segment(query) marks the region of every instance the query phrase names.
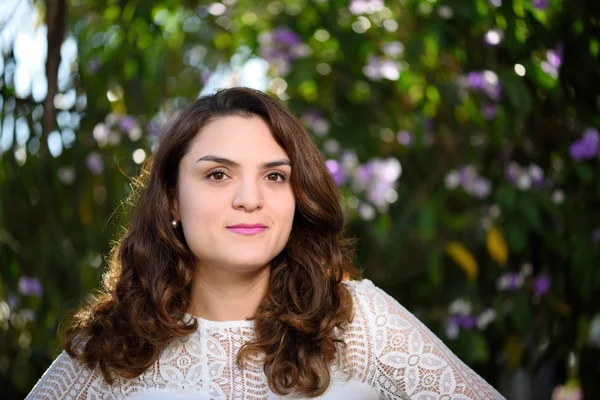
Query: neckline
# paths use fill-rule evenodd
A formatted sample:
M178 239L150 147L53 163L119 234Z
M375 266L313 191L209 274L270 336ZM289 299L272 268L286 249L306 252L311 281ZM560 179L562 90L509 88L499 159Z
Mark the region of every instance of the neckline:
M185 313L185 317L189 319L195 319L198 321L199 327L214 328L222 328L243 327L254 328L254 320L241 320L219 321L209 320L189 313Z
M185 312L184 317L187 323L187 319L196 319L199 325L199 329L204 328L204 329L209 328L219 329L232 328L244 327L245 328L254 328L254 320L241 320L219 321L210 320ZM364 278L359 281L350 280L342 281L343 284L350 286L354 286L360 282L370 282L370 280Z

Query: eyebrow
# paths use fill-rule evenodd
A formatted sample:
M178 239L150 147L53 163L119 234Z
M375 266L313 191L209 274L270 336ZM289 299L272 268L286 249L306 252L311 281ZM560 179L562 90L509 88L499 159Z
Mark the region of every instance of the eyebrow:
M232 168L238 167L241 165L236 162L226 158L212 155L207 155L198 159L196 162L207 161L226 165ZM286 159L282 159L280 160L276 160L260 164L260 167L265 169L272 168L285 165L291 167L290 161Z

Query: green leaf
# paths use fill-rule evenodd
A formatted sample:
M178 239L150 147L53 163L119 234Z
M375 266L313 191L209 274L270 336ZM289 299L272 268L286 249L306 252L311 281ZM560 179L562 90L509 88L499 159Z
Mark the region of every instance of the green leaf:
M577 174L582 181L586 183L590 183L592 180L594 175L592 169L587 164L580 162L576 162L574 165L575 170Z
M599 277L598 269L591 266L597 266L597 257L594 257L594 250L584 236L580 235L576 235L571 238L572 249L571 266L571 276L574 284L581 299L585 302L590 300L592 294L598 287L600 278Z
M514 300L512 311L511 309L510 317L515 327L519 332L524 333L528 332L531 327L531 308L529 299L524 292L518 292L514 297L513 302Z
M502 209L509 211L514 210L516 202L517 194L517 189L512 185L504 184L499 186L496 192L496 198Z
M530 226L536 230L541 230L541 219L539 209L537 204L534 198L528 193L523 194L525 195L520 196L518 204L519 209L527 222L528 222Z
M117 5L111 5L104 10L104 16L108 23L116 20L119 16L121 11L120 7Z
M419 214L419 229L424 240L429 241L433 238L436 232L436 205L432 202L427 202Z
M433 250L429 255L428 259L429 279L433 286L438 286L442 283L443 277L443 267L442 263L443 257L443 253L438 250Z
M522 78L512 73L501 75L501 82L503 83L508 100L512 107L514 114L518 117L523 118L529 115L532 109L532 97Z
M473 346L474 360L480 362L484 363L488 361L489 357L489 352L488 345L483 334L477 332L473 338Z

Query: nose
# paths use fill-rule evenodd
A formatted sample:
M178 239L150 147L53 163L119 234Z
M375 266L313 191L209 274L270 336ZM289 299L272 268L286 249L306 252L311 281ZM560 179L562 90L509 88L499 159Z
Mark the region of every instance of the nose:
M260 183L253 179L247 178L249 179L241 179L235 191L232 204L235 209L242 209L249 212L262 208L264 202L262 190Z

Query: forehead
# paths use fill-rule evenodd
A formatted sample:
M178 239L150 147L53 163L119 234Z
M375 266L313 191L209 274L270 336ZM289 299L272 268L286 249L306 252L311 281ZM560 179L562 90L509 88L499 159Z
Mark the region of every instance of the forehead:
M248 117L238 116L218 117L202 128L193 141L189 152L191 156L197 158L209 154L240 160L247 159L259 159L277 157L287 157L285 150L277 143L268 124L261 118L257 116Z

